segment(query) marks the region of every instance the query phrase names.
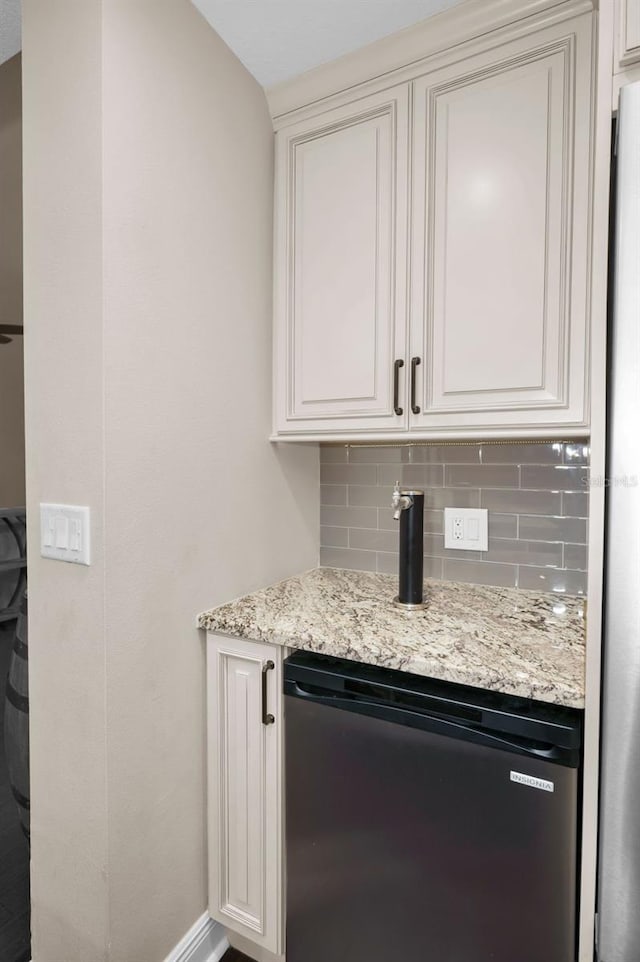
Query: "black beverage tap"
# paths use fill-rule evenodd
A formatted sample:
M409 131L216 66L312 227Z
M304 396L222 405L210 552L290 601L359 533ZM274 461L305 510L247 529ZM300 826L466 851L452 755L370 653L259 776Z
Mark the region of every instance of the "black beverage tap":
M399 540L399 593L394 603L406 610L424 609L423 584L423 544L424 492L420 490L402 489L397 482L391 499L394 510L394 519L400 521Z

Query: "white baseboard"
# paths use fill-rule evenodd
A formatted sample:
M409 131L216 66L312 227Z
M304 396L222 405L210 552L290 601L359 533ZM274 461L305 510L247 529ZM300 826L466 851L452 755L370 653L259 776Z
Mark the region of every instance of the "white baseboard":
M229 947L224 928L205 912L196 922L169 954L163 962L219 962Z

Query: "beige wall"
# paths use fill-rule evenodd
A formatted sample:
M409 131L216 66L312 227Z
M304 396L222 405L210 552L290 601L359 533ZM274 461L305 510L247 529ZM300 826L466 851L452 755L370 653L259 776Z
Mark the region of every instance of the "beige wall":
M26 433L29 554L33 962L99 962L107 958L108 916L107 805L105 663L104 465L101 150L101 0L25 0L23 7L24 232ZM84 568L39 559L38 502L47 500L91 505L93 566Z
M0 65L0 324L22 324L22 188L21 59L18 55ZM10 344L0 346L0 506L16 506L24 504L24 412L23 389L23 340L17 336Z
M32 518L41 499L91 504L96 563L88 570L36 559L32 523L32 696L34 962L152 962L163 958L206 907L204 785L204 644L193 623L197 611L317 563L317 449L269 445L270 379L272 132L263 93L187 0L24 0L24 28L28 502ZM66 56L52 61L46 51L66 47ZM56 363L70 376L56 377Z
M205 908L203 641L193 627L194 612L317 563L317 451L270 446L271 346L272 129L263 92L187 0L114 0L106 5L104 48L104 197L107 573L110 835L110 903L114 961L159 959Z

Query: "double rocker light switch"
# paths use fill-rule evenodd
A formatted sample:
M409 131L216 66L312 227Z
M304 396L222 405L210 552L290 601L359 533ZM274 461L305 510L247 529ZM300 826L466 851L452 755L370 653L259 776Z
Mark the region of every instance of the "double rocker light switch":
M40 504L41 524L41 557L50 559L85 565L90 565L90 509L86 507L52 504Z

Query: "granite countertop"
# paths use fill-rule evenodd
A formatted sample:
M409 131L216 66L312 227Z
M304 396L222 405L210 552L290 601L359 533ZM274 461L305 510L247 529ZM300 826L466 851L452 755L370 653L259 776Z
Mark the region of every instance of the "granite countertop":
M425 581L425 598L429 604L426 611L408 615L391 603L397 591L397 579L391 576L320 567L197 616L198 627L227 635L268 642L500 692L578 708L584 707L585 625L583 598L548 593L429 580Z

